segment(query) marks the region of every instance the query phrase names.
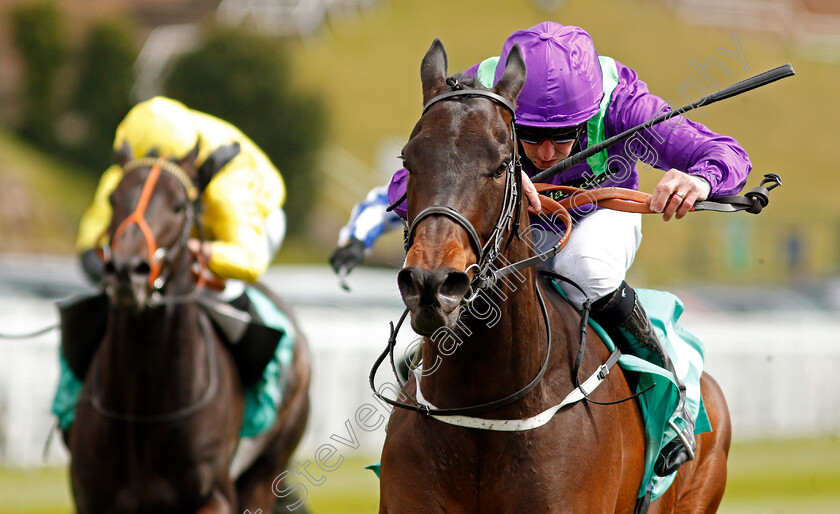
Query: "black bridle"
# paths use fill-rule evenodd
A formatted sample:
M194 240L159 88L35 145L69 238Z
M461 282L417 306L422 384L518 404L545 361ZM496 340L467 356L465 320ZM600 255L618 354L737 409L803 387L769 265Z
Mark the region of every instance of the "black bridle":
M411 247L415 230L420 222L432 216L443 216L455 222L464 229L476 254L476 263L466 269L476 269L469 288L475 291L464 303L466 305L477 297L479 293L493 287L501 277L528 266L536 264L540 260L533 258L495 270L493 265L500 257L505 234L508 234L508 245L518 234L521 211L520 193L521 189L521 168L515 126L515 107L510 101L499 95L486 90L462 89L456 79L451 78L446 81L454 89L434 97L424 106L423 115L437 102L462 97L482 97L487 98L505 107L511 114L510 139L512 147L510 162L506 169L505 191L502 209L491 234L483 244L472 223L455 208L445 205L434 205L424 208L408 225L406 236L406 252ZM391 322L391 333L387 346L374 364L370 374L369 381L374 394L388 404L428 415L471 415L494 410L510 404L525 396L540 382L549 365L551 350L551 328L547 309L541 291L537 286L537 293L546 330L547 345L545 358L536 376L525 387L502 399L470 407L439 409L433 409L419 402L408 393L402 380L396 371L393 352L398 332L409 310L404 311L396 327ZM404 394L415 403L410 404L390 399L379 393L373 380L380 365L389 353L393 371ZM559 251L560 242L556 247L538 256L543 260Z
M492 268L500 256L505 234L508 233L508 246L514 237L518 237L521 212L521 164L515 126L515 107L509 100L491 91L476 89L461 89L461 85L455 78L448 78L447 83L455 89L436 96L427 102L423 109L423 115L435 104L441 101L462 97L482 97L487 98L505 107L511 113L510 130L510 139L512 148L509 163L505 171L505 192L502 208L491 234L483 244L477 232L471 222L455 208L445 205L432 205L422 210L409 224L406 233L406 252L412 246L414 234L420 222L431 216L443 216L455 222L464 229L476 254L476 262L466 270L476 269L470 287L476 291L491 288L500 277Z

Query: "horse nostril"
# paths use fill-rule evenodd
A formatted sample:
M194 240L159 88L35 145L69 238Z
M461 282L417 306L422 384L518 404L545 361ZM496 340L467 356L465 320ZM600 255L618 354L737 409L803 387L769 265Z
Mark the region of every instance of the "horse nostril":
M418 296L418 288L414 278L414 267L409 267L401 270L398 274L397 281L399 289L403 297L413 297Z
M111 275L115 274L116 272L116 267L113 261L112 260L108 260L104 263L103 270L104 274Z
M134 273L138 275L149 275L151 272L151 268L149 264L145 261L141 261L136 265L134 269Z
M445 278L439 289L439 294L455 300L460 301L465 296L469 289L470 282L467 273L459 271L451 271L447 273Z

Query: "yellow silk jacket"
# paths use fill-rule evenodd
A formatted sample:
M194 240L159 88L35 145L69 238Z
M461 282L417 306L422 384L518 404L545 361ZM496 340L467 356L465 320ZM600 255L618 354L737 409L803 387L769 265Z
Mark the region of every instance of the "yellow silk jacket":
M213 241L209 269L221 277L253 282L268 268L270 256L263 223L273 211L282 207L285 197L285 187L281 175L261 150L237 128L218 118L186 108L178 102L162 97L156 97L135 106L118 127L114 145L118 151L126 142L135 159L142 157L154 148L164 156L183 157L198 144L200 149L196 163L199 167L210 157L218 160L219 148L228 147L217 172L206 188L201 198L203 205L202 221L206 239ZM115 165L107 169L100 180L93 202L82 216L76 247L81 252L91 249L100 242L110 223L111 215L110 195L122 178L122 167ZM240 146L234 156L230 150L236 142Z

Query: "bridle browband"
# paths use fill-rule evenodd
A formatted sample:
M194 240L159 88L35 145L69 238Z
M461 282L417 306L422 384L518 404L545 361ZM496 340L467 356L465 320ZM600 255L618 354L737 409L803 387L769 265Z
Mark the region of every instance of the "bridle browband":
M442 93L428 101L424 106L421 116L427 112L431 106L440 101L450 99L454 97L477 96L488 98L502 105L508 109L515 120L515 106L508 100L502 96L487 90L473 89L460 89L461 86L457 79L451 78L450 83L454 90Z

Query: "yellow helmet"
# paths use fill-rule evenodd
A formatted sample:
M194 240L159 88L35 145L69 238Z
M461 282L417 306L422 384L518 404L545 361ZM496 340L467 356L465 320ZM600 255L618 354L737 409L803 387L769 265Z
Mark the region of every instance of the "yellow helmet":
M161 157L183 158L195 147L199 139L199 135L192 112L180 102L159 96L135 105L128 113L117 129L114 144L115 153L122 150L124 143L128 144L134 158L140 158L155 150Z

